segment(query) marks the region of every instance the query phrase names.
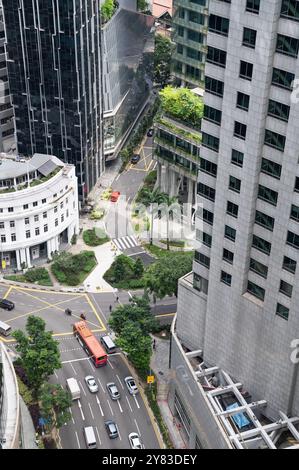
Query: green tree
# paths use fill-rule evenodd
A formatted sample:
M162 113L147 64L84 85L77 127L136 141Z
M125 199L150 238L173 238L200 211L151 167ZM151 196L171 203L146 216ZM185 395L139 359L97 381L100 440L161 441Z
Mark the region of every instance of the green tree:
M154 220L154 216L157 212L158 208L157 206L166 201L166 194L159 191L161 190L157 189L153 190L146 188L148 187L144 187L140 196L139 201L146 207L150 207L151 219L150 245L154 244L153 243Z
M112 16L116 8L114 0L105 0L103 4L101 6L101 12L102 20L105 22L107 22Z
M170 65L171 63L171 58L173 49L173 45L170 39L158 33L155 38L154 63L154 79L156 83L163 87L170 81L171 73Z
M109 326L114 330L117 335L122 335L123 329L128 321L135 322L139 327L144 335L148 335L149 333L157 331L158 327L158 323L156 319L152 314L149 302L149 299L135 296L131 299L130 304L126 304L118 307L113 311L109 319Z
M31 315L27 318L26 328L27 336L22 330L16 330L12 335L17 341L16 349L20 356L21 362L27 376L34 395L36 398L43 383L46 382L56 369L61 368L60 353L59 354L58 342L52 338L52 331L45 331L45 323L42 318Z
M47 383L42 386L39 397L40 399L40 408L41 416L47 421L46 427L51 431L55 427L60 428L66 423L70 420L71 416L69 409L72 403L72 399L70 393L62 389L60 385Z
M122 329L121 335L117 338L116 343L122 350L128 354L128 358L136 368L142 371L148 371L150 366L150 361L152 350L152 342L150 336L144 334L138 323L133 320L128 320L130 321L126 321Z
M183 121L200 130L200 126L204 111L204 104L202 98L197 95L189 89L185 88L178 88L171 86L167 86L162 90L160 91L161 105L163 111L175 118Z
M173 218L173 213L175 208L177 211L177 207L176 204L178 204L178 201L176 196L170 196L166 194L165 193L163 200L164 205L165 203L166 208L165 213L166 211L166 220L167 226L166 230L167 234L167 250L169 251L170 248L169 243L169 226L170 218Z
M134 273L136 278L140 278L142 277L144 272L144 267L141 258L137 258L137 260L135 262L134 269Z
M192 270L193 252L183 254L179 253L172 253L165 256L147 268L147 270L144 276L145 288L159 298L163 298L167 295L171 296L173 295L177 296L178 286L178 280Z

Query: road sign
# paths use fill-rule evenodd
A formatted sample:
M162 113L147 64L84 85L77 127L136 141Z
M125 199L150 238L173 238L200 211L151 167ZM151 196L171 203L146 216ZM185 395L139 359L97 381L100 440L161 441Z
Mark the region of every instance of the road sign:
M156 378L152 375L148 375L150 376L147 376L147 384L149 384L154 383L155 379Z

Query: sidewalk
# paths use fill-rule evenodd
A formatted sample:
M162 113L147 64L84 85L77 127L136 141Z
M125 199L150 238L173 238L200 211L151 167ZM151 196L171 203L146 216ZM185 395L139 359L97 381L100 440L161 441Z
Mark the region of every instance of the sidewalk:
M163 419L169 431L170 437L173 444L176 449L187 449L186 445L177 426L177 419L176 421L168 405L168 401L167 401L169 389L169 382L171 378L171 373L169 367L169 357L170 341L168 340L155 337L156 347L155 351L153 353L151 361L151 367L156 376L158 389L157 400Z

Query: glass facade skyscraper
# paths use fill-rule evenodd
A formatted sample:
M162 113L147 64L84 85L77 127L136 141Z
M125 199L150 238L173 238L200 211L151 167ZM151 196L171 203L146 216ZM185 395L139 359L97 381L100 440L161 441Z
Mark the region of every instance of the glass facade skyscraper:
M12 100L15 112L18 153L31 156L35 153L52 154L64 161L75 165L79 184L79 196L82 201L92 188L103 169L102 150L102 104L101 57L100 0L38 0L34 2L26 2L18 0L3 0L4 13L7 36L7 52L9 77Z

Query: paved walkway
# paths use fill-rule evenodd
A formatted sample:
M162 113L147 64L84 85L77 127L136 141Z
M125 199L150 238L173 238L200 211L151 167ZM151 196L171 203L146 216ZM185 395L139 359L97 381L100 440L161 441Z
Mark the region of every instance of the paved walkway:
M176 449L185 449L187 448L185 443L178 428L178 422L174 417L168 405L168 401L167 401L169 390L169 384L171 377L171 373L169 367L169 357L170 341L168 340L155 337L156 347L151 360L151 367L157 378L158 393L157 396L157 402L160 408L161 413L165 423L169 431L170 437L173 444Z

